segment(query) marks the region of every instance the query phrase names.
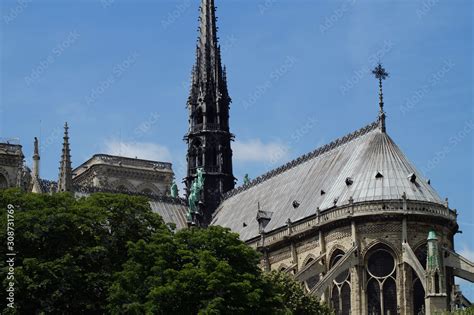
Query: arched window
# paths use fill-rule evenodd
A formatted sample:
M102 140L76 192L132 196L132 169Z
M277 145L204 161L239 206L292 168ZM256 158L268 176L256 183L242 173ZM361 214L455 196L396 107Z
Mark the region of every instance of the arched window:
M319 274L315 274L317 275L313 275L306 280L305 282L305 286L308 291L309 291L318 283L320 278ZM306 266L313 262L314 260L313 258L309 258L305 264L305 266Z
M397 314L396 266L394 257L389 248L383 245L380 245L369 252L367 261L366 262L367 284L367 297L368 313L369 315L390 314L394 315Z
M351 305L350 300L351 296L350 279L350 274L349 270L346 270L337 276L332 285L330 302L334 310L336 315L346 315L350 314ZM330 268L334 267L337 263L343 257L345 253L341 250L337 249L332 255L330 262Z
M217 152L215 148L216 147L210 147L208 150L207 154L208 156L208 162L210 166L217 166L217 160L218 160L217 156Z
M201 142L197 139L193 141L190 152L189 156L190 160L190 164L191 168L195 168L203 166L202 165L202 153Z
M211 107L210 107L206 109L207 123L211 123L209 124L215 123L216 116L215 114L215 110Z
M413 309L415 315L422 314L424 313L425 297L425 291L421 282L418 276L414 270L412 270L413 288ZM423 269L426 269L427 253L427 244L425 243L417 248L415 251L416 256L423 267Z
M198 124L202 124L203 122L203 112L201 106L200 108L199 106L195 112L195 122L198 126Z
M0 174L0 189L4 189L8 188L8 183L6 177L2 174Z

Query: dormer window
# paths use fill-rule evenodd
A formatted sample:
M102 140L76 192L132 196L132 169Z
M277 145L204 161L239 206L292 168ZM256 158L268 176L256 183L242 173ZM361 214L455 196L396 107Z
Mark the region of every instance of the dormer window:
M383 176L380 172L377 172L375 176L376 179L380 179L384 177Z
M409 174L407 178L411 181L410 182L414 183L416 182L416 178L417 178L415 174L414 173L410 173L412 174Z
M349 186L353 184L353 179L351 177L347 177L345 181L346 185Z
M327 193L323 190L321 190L320 193L321 196L326 194Z

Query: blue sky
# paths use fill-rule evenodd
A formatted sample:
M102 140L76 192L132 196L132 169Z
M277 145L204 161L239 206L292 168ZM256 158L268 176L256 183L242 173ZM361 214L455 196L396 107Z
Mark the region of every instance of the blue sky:
M234 165L236 177L240 179L248 172L251 178L374 121L378 110L377 82L368 72L380 58L390 75L384 86L388 133L443 197L449 197L450 206L459 210L459 223L463 234L456 236L458 250L473 258L474 217L473 212L473 137L474 121L472 100L473 72L472 2L456 0L385 1L367 0L325 1L293 0L216 0L220 40L233 103L231 107L231 129L236 136ZM198 0L154 1L100 0L66 1L8 0L1 3L0 86L0 138L19 138L29 165L31 160L33 136L40 136L42 177L56 179L58 171L63 123L69 121L74 167L96 153L114 153L173 162L178 180L183 177L185 148L182 138L187 129L186 102L189 88L188 81L194 58L197 30ZM465 292L474 299L474 287L468 286Z

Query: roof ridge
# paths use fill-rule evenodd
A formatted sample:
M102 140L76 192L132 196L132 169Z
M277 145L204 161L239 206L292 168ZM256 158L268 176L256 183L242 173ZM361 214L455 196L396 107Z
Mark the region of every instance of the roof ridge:
M294 159L281 166L267 172L250 181L248 184L240 186L229 191L223 195L223 201L263 182L280 174L320 155L333 150L378 128L380 123L377 120L355 131L337 139L310 152Z

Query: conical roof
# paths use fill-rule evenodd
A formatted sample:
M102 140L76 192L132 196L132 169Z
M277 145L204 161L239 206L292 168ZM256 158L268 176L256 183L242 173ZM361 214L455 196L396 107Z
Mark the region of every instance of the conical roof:
M443 203L437 193L424 179L391 138L382 130L378 121L318 149L256 179L246 186L237 188L228 193L218 209L212 224L225 226L240 234L242 239L249 239L258 235L258 226L255 216L258 202L265 211L273 212L272 218L265 231L269 231L285 225L287 220L296 221L315 214L318 207L322 211L335 207L347 205L352 198L354 203L369 201L401 199L404 192L409 200ZM296 199L298 207L292 206Z

